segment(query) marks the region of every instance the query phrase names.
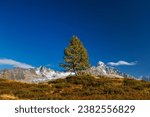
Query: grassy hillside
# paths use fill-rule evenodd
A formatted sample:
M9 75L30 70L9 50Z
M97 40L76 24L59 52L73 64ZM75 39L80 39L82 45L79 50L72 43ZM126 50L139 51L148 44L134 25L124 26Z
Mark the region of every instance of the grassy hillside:
M77 76L79 77L71 76L73 77L68 77L65 79L59 79L51 81L45 83L33 84L24 83L15 81L12 81L4 79L0 79L0 99L11 99L18 100L27 99L34 100L32 99L40 100L44 100L49 99L47 100L56 99L91 99L89 100L96 99L107 99L105 100L114 99L150 99L150 82L140 81L132 79L128 79L110 78L103 77L95 78L91 76Z

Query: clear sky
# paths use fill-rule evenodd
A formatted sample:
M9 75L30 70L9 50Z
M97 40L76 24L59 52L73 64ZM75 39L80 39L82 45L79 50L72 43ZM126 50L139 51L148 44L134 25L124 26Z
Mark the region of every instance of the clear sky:
M90 61L92 65L96 65L98 61L102 61L106 63L113 62L109 65L115 65L119 69L124 72L129 73L136 76L145 75L150 75L150 7L150 0L0 0L0 57L1 63L0 68L4 67L7 62L2 59L12 59L8 62L22 62L28 64L32 66L37 67L41 65L47 65L54 69L59 69L58 64L63 62L63 53L64 49L67 45L73 35L77 35L81 40L86 48L89 54ZM6 63L2 65L3 61Z

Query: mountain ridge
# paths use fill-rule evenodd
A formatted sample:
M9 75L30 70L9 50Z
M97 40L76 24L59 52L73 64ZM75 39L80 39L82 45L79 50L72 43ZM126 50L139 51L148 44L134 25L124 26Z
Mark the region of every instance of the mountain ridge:
M52 69L48 68L44 66L41 66L37 68L31 68L27 69L21 68L15 68L7 70L8 69L2 70L0 72L0 78L3 78L16 80L28 82L42 82L51 80L60 78L64 78L70 75L74 75L74 73L72 72L64 72L56 71ZM98 66L93 66L88 69L83 72L85 72L94 76L105 76L113 78L113 77L122 78L136 78L128 74L124 73L113 67L112 67L105 65L105 63L101 61L99 61L97 65Z

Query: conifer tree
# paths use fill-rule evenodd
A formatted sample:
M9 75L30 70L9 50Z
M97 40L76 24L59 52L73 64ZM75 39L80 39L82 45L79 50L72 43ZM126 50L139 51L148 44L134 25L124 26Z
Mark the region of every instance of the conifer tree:
M84 47L82 43L78 37L76 36L72 36L71 40L68 46L68 47L65 48L64 53L64 59L65 63L59 65L66 69L66 71L70 71L73 72L77 75L79 75L79 72L83 70L85 70L90 67L88 55L87 51Z

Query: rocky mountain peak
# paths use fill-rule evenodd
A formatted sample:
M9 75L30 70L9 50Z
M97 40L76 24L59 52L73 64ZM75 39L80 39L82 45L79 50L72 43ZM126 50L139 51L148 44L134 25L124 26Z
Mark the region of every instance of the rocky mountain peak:
M105 62L99 61L97 65L97 67L104 67L107 66L103 63Z
M44 66L40 66L38 69L41 71L47 70L48 69Z

